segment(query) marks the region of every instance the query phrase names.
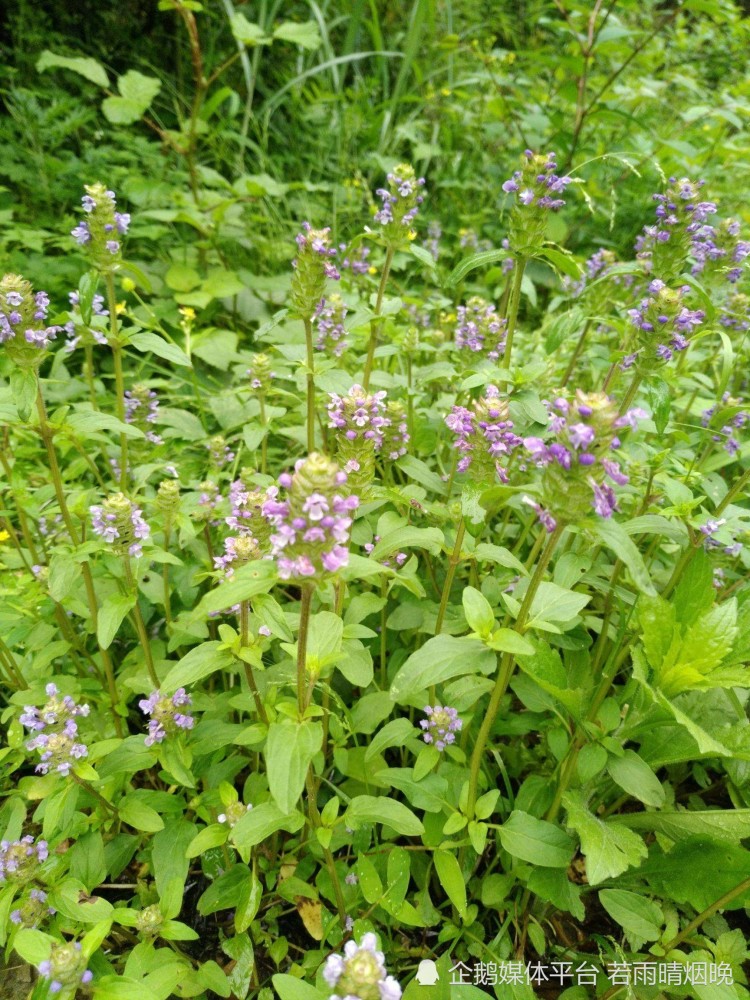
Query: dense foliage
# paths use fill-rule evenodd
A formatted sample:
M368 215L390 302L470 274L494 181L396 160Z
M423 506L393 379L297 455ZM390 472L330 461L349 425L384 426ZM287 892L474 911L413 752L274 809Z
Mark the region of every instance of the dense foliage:
M31 25L24 4L5 12L9 58L2 73L0 284L0 792L0 984L3 998L133 1000L216 996L265 1000L473 1000L552 996L744 998L750 942L750 628L748 332L750 328L747 91L741 56L749 31L741 11L725 0L484 3L234 4L163 0L158 10L134 1L86 12L50 3L47 24ZM110 43L122 25L138 29L131 47Z

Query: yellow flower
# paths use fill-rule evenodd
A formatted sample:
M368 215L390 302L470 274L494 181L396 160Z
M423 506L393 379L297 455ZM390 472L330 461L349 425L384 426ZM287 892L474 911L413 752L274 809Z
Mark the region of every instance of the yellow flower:
M126 312L127 306L126 302L124 301L116 304L116 314L121 315Z
M368 273L372 275L376 274L377 273L377 269L374 265L370 265L368 268Z
M196 319L196 315L195 310L191 307L179 307L179 313L183 316L186 321L191 322Z
M447 97L451 96L452 92L453 91L449 88L442 88L441 91L442 96Z
M410 230L408 234L407 235L407 239L410 241L416 240L417 234L415 230Z
M9 533L5 530L1 530L3 531L0 531L0 543L7 541L10 537Z

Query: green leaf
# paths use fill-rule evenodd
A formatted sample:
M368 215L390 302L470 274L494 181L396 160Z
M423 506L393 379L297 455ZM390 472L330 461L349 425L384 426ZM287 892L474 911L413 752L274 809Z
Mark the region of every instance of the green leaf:
M49 904L70 919L87 923L96 923L110 918L114 911L112 904L102 897L88 896L84 883L74 878L66 878L63 882L50 891Z
M221 997L228 998L231 994L231 990L229 982L223 969L213 960L203 961L198 970L196 978L201 985L217 994Z
M207 594L199 603L195 613L200 616L207 616L210 612L226 610L235 604L251 598L260 593L267 593L275 583L276 571L272 560L259 560L240 567L234 574L231 580L222 583Z
M147 832L158 832L164 828L164 822L158 812L132 793L125 796L121 801L118 807L118 814L120 819L135 829Z
M571 861L575 848L574 841L562 830L553 824L537 818L521 810L514 810L499 831L500 840L504 849L514 857L542 867L557 868L566 868Z
M529 890L541 898L550 902L557 908L569 912L579 921L583 921L585 917L585 909L580 897L582 892L579 887L570 881L565 870L548 868L534 868L529 877L527 885Z
M440 635L430 639L418 650L409 657L396 674L390 689L390 696L393 701L403 703L431 687L443 683L451 678L479 672L490 675L496 667L496 657L481 641L467 637L455 637Z
M74 72L100 87L105 88L109 87L109 80L106 72L99 62L92 58L84 57L67 57L53 53L49 50L44 50L37 61L36 68L39 73L54 68L64 68Z
M275 722L270 725L264 753L270 792L282 813L289 814L296 806L304 788L306 776L314 755L320 750L323 737L322 724L315 722L307 722L297 723L289 721Z
M202 829L193 839L188 846L186 853L188 858L193 858L212 848L223 845L228 838L229 832L228 826L224 824L214 823Z
M489 648L498 651L508 652L516 656L529 655L534 653L534 647L530 641L512 629L501 627L496 630L485 640Z
M647 805L657 808L663 806L666 797L663 787L652 770L644 760L631 749L626 749L622 757L614 756L610 757L608 764L608 771L613 780L627 793Z
M438 878L450 901L458 912L462 919L466 918L467 901L466 887L459 863L453 854L442 850L436 850L433 855L433 859Z
M104 649L108 649L125 618L135 605L137 598L135 592L126 594L113 594L106 599L99 610L97 622L97 636L100 646Z
M388 723L377 732L370 742L365 753L366 762L380 754L387 748L397 746L403 746L408 738L418 734L417 730L407 718L398 718Z
M274 39L290 42L308 50L313 51L320 47L322 40L316 22L310 21L299 23L285 21L275 28L273 34Z
M446 283L448 287L452 287L456 285L461 281L472 271L480 267L484 267L509 257L510 253L507 249L501 248L476 253L466 258L457 265L449 276Z
M407 476L434 493L443 496L446 492L446 485L438 475L432 470L424 462L412 455L406 455L397 460L396 466L404 472Z
M16 367L11 370L10 379L11 396L15 402L19 420L24 423L28 422L35 405L38 390L36 377L33 371L25 368Z
M662 377L652 376L647 385L650 407L658 435L662 435L668 423L671 409L671 394L669 385Z
M121 96L107 97L102 104L102 110L106 118L113 124L131 124L140 120L161 88L161 83L158 79L146 76L134 70L130 70L118 78L117 85Z
M491 605L481 592L473 587L469 586L464 589L462 596L462 602L465 616L470 628L485 640L495 626L495 616Z
M664 919L661 909L653 902L634 892L620 889L604 889L599 891L599 900L606 911L624 930L628 936L644 941L656 941L660 937Z
M280 829L285 829L291 832L295 832L305 823L302 813L294 811L287 814L281 811L274 802L266 802L258 805L244 815L233 827L230 836L233 843L237 845L238 849L248 851Z
M415 814L407 807L396 800L383 796L360 795L355 797L348 806L345 817L348 826L355 828L364 823L378 823L391 828L397 833L407 836L420 836L424 831L424 826Z
M562 248L556 247L545 246L538 249L535 255L538 258L544 258L552 264L555 270L576 281L580 279L582 271L580 267L570 253Z
M274 988L278 994L280 1000L325 1000L325 995L313 987L297 978L290 975L282 974L276 974L272 976L272 981Z
M528 572L523 564L506 548L493 544L483 542L476 546L475 557L478 562L485 561L492 562L514 571L514 572L524 576L528 576Z
M66 419L66 426L71 430L73 434L84 438L95 433L107 431L137 439L144 439L143 431L131 424L121 421L113 415L102 411L86 410L79 410L68 415Z
M75 582L81 577L81 570L79 565L67 552L57 552L51 558L49 564L48 584L50 596L56 601L61 602L71 591Z
M31 965L37 966L49 957L52 947L60 942L50 935L37 930L22 928L16 934L13 944L14 949L23 960Z
M729 843L736 843L750 837L750 807L731 810L720 810L672 811L625 813L618 817L618 822L630 828L658 832L676 841L695 836L708 836L718 841Z
M636 587L643 593L650 596L655 596L656 592L641 553L620 523L612 519L597 518L593 524L595 532L605 545L609 547L627 568Z
M155 333L147 331L131 334L129 341L129 345L142 352L150 352L176 365L189 368L193 365L187 355L177 346L170 343Z
M172 694L179 688L195 683L219 670L227 670L231 668L234 662L232 654L229 650L220 648L221 644L217 641L209 641L195 647L186 654L169 672L161 685L162 692L166 694Z
M271 39L266 34L263 28L256 23L248 21L246 17L240 13L235 13L230 19L230 25L232 33L236 40L249 47L270 43Z
M590 595L577 593L550 582L541 582L531 606L527 628L542 628L546 623L569 624L591 599Z
M619 823L601 821L585 808L579 796L573 793L566 793L562 801L568 815L568 823L580 837L581 849L586 861L586 870L589 883L594 885L619 875L631 867L639 865L648 852L646 846L638 835Z
M404 526L388 532L381 537L370 554L371 558L375 560L382 560L400 549L409 548L417 548L424 549L435 555L439 554L442 548L444 539L443 532L437 528L421 528L409 525Z

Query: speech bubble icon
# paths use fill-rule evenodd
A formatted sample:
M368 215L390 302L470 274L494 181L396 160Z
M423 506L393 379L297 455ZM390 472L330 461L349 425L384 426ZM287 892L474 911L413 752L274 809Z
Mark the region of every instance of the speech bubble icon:
M420 962L415 978L418 984L422 986L432 986L439 980L439 976L436 964L433 960L425 959Z

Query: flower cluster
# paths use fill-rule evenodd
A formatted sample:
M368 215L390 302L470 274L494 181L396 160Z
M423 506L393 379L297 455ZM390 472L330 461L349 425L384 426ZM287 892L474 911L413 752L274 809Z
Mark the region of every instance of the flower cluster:
M292 279L291 298L292 305L299 315L305 319L309 319L313 316L324 293L326 279L340 280L340 274L331 260L338 254L336 248L331 246L330 235L330 227L319 230L313 230L309 222L304 222L303 231L296 236L298 253L292 264L294 271Z
M57 910L47 905L47 893L42 890L33 888L26 899L22 902L21 906L10 912L10 921L18 926L29 928L36 928L45 917L54 915Z
M333 294L320 300L315 313L317 336L316 349L337 357L343 353L347 345L344 323L348 308L339 294Z
M209 460L212 467L219 469L234 460L235 454L222 435L214 435L206 444L209 454Z
M548 531L553 531L560 521L568 523L583 515L592 507L599 516L609 518L617 508L617 497L608 480L617 485L625 485L629 480L611 454L620 448L621 442L617 432L623 428L636 426L639 419L647 417L646 411L636 408L619 417L614 401L602 393L585 393L579 390L573 402L562 396L547 403L552 440L546 442L540 437L525 437L523 444L533 463L544 470L542 489L545 501L543 506L528 498L524 498L535 510L541 522Z
M694 182L686 178L670 177L668 191L652 195L656 204L656 224L645 226L635 245L636 257L642 264L647 273L659 276L667 281L673 280L684 271L688 260L694 248L694 244L707 219L718 210L713 202L700 200L700 190L705 181Z
M194 718L182 710L190 707L192 700L183 687L178 689L172 696L162 696L158 689L152 692L148 698L139 700L139 707L144 714L150 716L147 735L144 740L146 747L163 742L167 737L179 731L192 729L194 724Z
M438 260L440 252L440 240L443 234L441 225L438 221L434 220L428 224L426 247L428 251L436 262Z
M0 882L12 881L21 884L28 882L35 877L40 864L47 860L49 853L47 841L43 840L35 841L31 835L26 835L19 840L13 841L4 840L0 841Z
M375 215L375 221L381 226L384 238L389 245L395 248L402 246L414 238L412 226L424 197L421 190L426 183L423 177L417 177L413 168L409 164L401 163L387 177L388 187L377 189L376 194L381 200L381 206Z
M488 302L480 296L472 296L467 303L457 308L457 325L455 335L455 344L458 349L463 349L475 354L479 354L491 361L497 361L502 356L505 346L505 338L507 321L499 316L494 305Z
M225 808L226 811L217 816L217 822L233 828L239 820L249 812L253 808L251 804L246 805L239 801L232 801Z
M180 504L180 485L175 479L169 480L163 480L159 485L155 501L155 505L161 514L163 519L164 533L169 534Z
M108 190L100 183L85 186L86 193L81 200L86 217L70 232L77 243L84 248L98 270L105 272L114 270L119 265L121 257L121 237L127 233L131 219L129 214L116 211L116 200L114 192Z
M142 556L142 542L150 536L150 527L144 519L140 508L122 493L117 493L108 497L102 505L92 505L89 509L92 520L92 527L95 534L114 546L116 552L121 553L125 552L136 558Z
M263 514L263 504L270 498L269 489L264 489L248 484L249 471L243 468L239 478L232 483L229 491L230 513L225 519L227 526L243 535L252 535L263 552L267 550L270 528Z
M69 301L72 311L71 318L63 326L67 336L65 347L66 352L71 352L77 348L83 337L84 343L93 343L104 345L108 344L106 333L92 325L85 324L80 311L80 296L78 290L69 292ZM99 294L94 294L91 306L92 317L99 317L103 320L109 316L109 311L104 308L104 297Z
M381 391L370 394L356 383L344 397L331 392L328 408L329 427L336 429L336 440L337 456L344 471L349 478L348 487L350 491L360 493L369 489L375 477L375 457L383 443L383 431L387 423L385 398L387 392Z
M93 973L86 968L87 961L82 952L82 945L78 942L53 945L50 958L39 963L38 968L41 975L50 980L48 988L50 994L56 994L67 988L75 992L78 985L86 985L92 981Z
M740 400L732 398L727 391L722 398L722 411L726 409L731 408L726 417L726 421L713 437L714 441L718 442L723 440L725 449L731 456L739 451L740 443L735 434L736 430L745 426L750 419L750 413L741 409L738 412L737 408L742 405ZM703 411L701 420L704 427L708 428L717 412L717 406L715 405Z
M159 903L149 905L140 911L136 920L135 927L138 933L147 938L152 938L156 937L161 933L165 919Z
M407 453L407 448L410 438L404 404L396 400L388 400L386 408L386 422L382 426L382 434L381 453L391 461L395 461Z
M19 275L5 274L0 283L0 345L4 345L7 352L13 362L23 367L35 368L39 365L51 342L62 327L48 325L46 319L49 307L49 296L44 292L34 292L31 283Z
M719 316L719 322L724 328L740 331L745 331L750 328L750 296L740 292L732 292L722 304Z
M199 523L207 523L215 526L220 523L216 515L216 509L222 499L219 487L215 482L207 480L200 483L199 487L200 491L198 498L197 508L193 511L191 515L194 520Z
M163 443L163 439L150 428L158 421L159 407L159 401L157 392L137 383L133 388L124 393L125 413L125 421L137 427L144 432L147 440L156 445Z
M423 738L425 743L434 745L437 750L442 752L447 746L455 742L455 734L462 729L462 721L458 715L457 709L438 705L432 706L427 705L424 709L427 719L421 720L420 725L423 730Z
M224 576L227 580L232 577L236 568L249 562L254 561L260 558L261 552L257 541L250 533L237 536L228 536L224 542L224 554L220 556L215 556L213 561L216 569L223 571Z
M276 374L271 370L271 359L266 353L257 353L252 356L251 366L246 370L246 375L250 381L251 388L257 391L259 395L265 395L270 391L271 383Z
M588 289L589 285L597 279L606 276L616 261L616 256L612 251L605 249L600 249L585 261L584 272L579 280L574 280L567 277L563 277L563 286L573 297L578 298Z
M27 751L38 751L41 760L36 767L37 773L46 774L52 769L66 777L77 761L88 756L88 748L79 741L76 718L89 716L89 705L77 705L69 695L60 699L58 687L53 683L46 685L47 703L40 709L30 705L25 706L19 722L36 735L26 744Z
M377 940L375 934L369 932L364 934L359 945L352 941L345 943L343 955L337 954L329 955L323 969L323 977L328 986L335 991L329 1000L400 1000L402 993L401 987L395 979L387 974L383 953L377 949Z
M471 249L476 251L492 249L492 243L487 239L481 239L474 229L463 227L458 230L459 244L462 249Z
M725 518L719 518L717 519L708 519L699 529L700 533L704 536L706 549L710 551L718 548L722 549L724 554L736 558L742 551L742 543L734 538L728 543L715 537L721 530L727 522Z
M717 275L723 277L731 284L736 284L742 276L743 270L742 264L750 254L750 241L740 239L740 221L732 219L725 219L716 226L706 225L701 227L694 237L692 244L692 252L695 262L692 269L692 274L702 274L704 281Z
M296 462L294 474L281 474L279 484L286 492L286 499L280 499L278 487L271 487L270 497L263 505L263 513L274 529L270 539L279 574L282 579L310 579L334 573L347 565L349 557L349 540L353 511L359 506L359 498L354 495L344 496L340 489L347 483L347 475L325 456L314 453Z
M521 156L521 168L502 184L503 191L514 196L514 200L509 229L509 245L516 254L523 253L526 247L539 245L543 240L547 225L548 212L560 210L566 204L563 195L567 186L573 181L571 177L557 175L556 153L536 154L527 148Z
M344 256L340 264L341 270L351 270L353 274L367 274L370 270L369 258L371 251L370 247L364 244L360 244L356 249L347 256ZM339 248L343 254L348 250L347 245L342 243Z
M506 459L522 441L513 431L513 423L510 418L507 400L501 398L500 390L495 385L488 385L483 396L473 402L470 408L456 405L445 419L445 423L455 436L455 446L460 456L457 466L458 472L464 472L471 468L472 478L481 483L492 482L497 474L503 482L507 482Z
M671 290L661 279L654 279L648 286L649 295L642 300L637 307L628 310L628 316L636 331L636 350L629 353L622 363L622 368L628 368L637 360L643 365L651 366L658 361L669 362L675 353L687 349L690 334L705 321L705 313L701 310L691 310L684 303L685 295L691 291L690 285Z

